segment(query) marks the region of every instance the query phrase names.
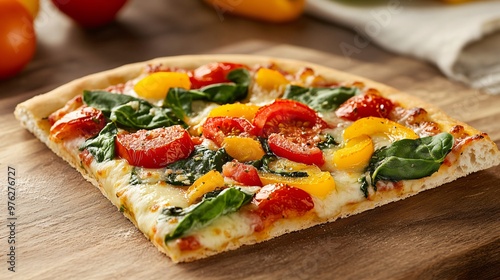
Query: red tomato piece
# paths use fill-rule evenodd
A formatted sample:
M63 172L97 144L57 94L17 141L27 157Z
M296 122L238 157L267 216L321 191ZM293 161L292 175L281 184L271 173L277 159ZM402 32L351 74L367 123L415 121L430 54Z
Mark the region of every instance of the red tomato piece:
M250 136L254 135L255 128L249 121L244 118L228 117L209 117L202 126L203 132L204 137L213 141L218 145L221 146L223 141L226 136Z
M109 0L105 1L97 0L52 0L53 4L61 11L71 18L80 25L86 28L96 28L107 24L114 20L119 10L123 7L127 0Z
M36 36L33 24L32 16L24 6L18 1L6 1L2 0L0 3L0 80L10 78L17 74L27 65L34 55L36 47Z
M253 120L253 123L256 128L257 135L266 137L273 133L282 133L286 135L290 135L290 133L296 131L287 131L290 127L303 129L308 128L323 129L329 126L320 118L313 109L302 103L292 100L279 99L271 104L261 107L257 112Z
M272 185L267 185L261 188L254 198L253 202L257 207L256 213L259 215L265 226L257 226L256 230L262 230L266 226L277 220L283 218L290 218L304 215L305 214L314 208L314 203L311 196L303 190L289 186L285 184L270 184Z
M176 240L176 242L178 246L181 251L192 251L201 248L201 245L197 239L193 236L188 236Z
M337 109L336 114L338 117L346 119L351 121L355 121L361 118L369 117L371 116L376 117L387 118L389 114L394 107L395 106L392 101L381 96L375 92L370 91L363 95L357 95L349 99L345 102Z
M211 84L220 83L230 82L227 78L228 73L235 69L242 68L247 68L246 65L233 63L222 62L220 63L210 63L199 67L192 71L188 72L190 78L191 84L191 89L197 89Z
M188 157L195 148L189 134L185 129L178 125L169 127L153 129L154 130L139 130L133 133L124 133L118 134L115 142L118 155L122 158L126 159L131 165L149 168L160 168L174 162Z
M293 161L308 164L314 164L318 166L322 166L325 162L324 160L322 151L317 147L316 148L316 143L311 140L299 137L293 138L284 136L280 134L274 133L269 136L268 141L269 147L274 154L278 156L286 158Z
M69 140L78 137L90 138L98 134L106 124L106 120L105 117L100 110L90 107L82 107L74 111L67 113L53 124L50 130L50 137L57 141Z
M64 107L59 109L51 114L48 118L50 124L53 125L56 121L60 119L65 115L73 111L74 111L80 107L83 106L83 102L82 95L78 95L72 99L67 102Z
M231 178L236 181L246 186L262 186L262 183L258 175L257 169L254 166L242 163L236 161L232 161L227 163L223 165L222 171L224 176Z

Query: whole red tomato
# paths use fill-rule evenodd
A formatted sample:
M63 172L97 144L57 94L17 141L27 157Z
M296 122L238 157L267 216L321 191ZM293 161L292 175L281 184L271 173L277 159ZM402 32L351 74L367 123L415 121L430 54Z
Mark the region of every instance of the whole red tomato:
M127 0L51 0L56 7L75 21L80 25L86 28L96 28L107 24L114 20L115 17L119 10L123 7Z
M0 79L5 79L13 76L22 70L25 66L32 58L36 48L36 37L31 16L25 7L24 7L17 1L0 0Z

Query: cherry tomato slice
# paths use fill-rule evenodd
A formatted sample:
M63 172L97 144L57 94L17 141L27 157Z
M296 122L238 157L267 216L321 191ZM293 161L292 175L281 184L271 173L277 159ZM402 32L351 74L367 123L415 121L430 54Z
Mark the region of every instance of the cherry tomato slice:
M375 117L387 118L389 114L394 107L394 105L391 100L385 98L373 91L369 91L363 95L358 95L353 97L349 99L345 102L337 109L336 114L338 117L343 118L347 120L355 121L361 118L370 117L370 116Z
M126 133L118 134L115 142L118 155L122 158L126 159L131 165L149 168L160 168L174 162L188 157L195 148L188 132L179 125L169 127L153 129L154 130L139 130L133 133Z
M183 251L192 251L201 248L201 245L197 239L193 236L188 236L176 240L176 243L180 250Z
M278 99L271 104L261 107L257 112L253 120L253 123L256 128L257 135L266 137L273 133L283 133L289 136L290 132L285 131L288 127L307 128L317 128L321 129L329 126L320 118L313 109L302 103L291 100Z
M249 121L244 118L226 117L209 117L205 122L202 127L204 137L213 141L218 145L221 146L223 141L226 136L250 136L254 135L255 128Z
M65 115L73 111L74 111L80 107L83 106L83 100L82 95L78 95L72 99L67 102L64 107L59 109L51 114L48 118L50 124L53 125L56 121L60 119Z
M91 138L99 133L106 124L106 120L101 111L92 107L82 107L74 111L67 113L53 124L50 130L50 136L53 140L62 141L73 139L77 137Z
M256 195L252 203L257 206L256 212L260 217L264 224L264 227L257 227L256 231L262 230L266 226L281 218L290 218L304 215L306 213L314 208L314 203L311 196L303 190L289 186L285 184L272 184L262 187Z
M296 162L308 164L314 164L321 167L324 163L323 153L319 148L315 146L317 144L310 140L299 137L293 138L284 136L280 134L274 133L269 136L268 141L269 147L274 154L278 156L283 157Z
M229 162L223 165L223 175L232 179L244 185L249 186L262 186L262 183L258 175L257 169L253 166L235 161Z
M242 68L247 68L246 65L233 63L222 62L220 63L210 63L199 67L192 71L188 72L190 78L191 84L191 89L197 89L211 84L220 83L230 82L227 78L228 73L235 69Z

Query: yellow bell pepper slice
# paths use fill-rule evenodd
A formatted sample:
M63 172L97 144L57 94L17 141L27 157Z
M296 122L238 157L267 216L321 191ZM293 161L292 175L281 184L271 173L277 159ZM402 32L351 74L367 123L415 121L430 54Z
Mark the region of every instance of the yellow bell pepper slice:
M230 156L239 161L243 162L261 159L265 154L265 153L259 141L253 139L248 137L233 136L224 138L222 145Z
M381 133L385 135L392 141L404 139L416 139L420 137L413 131L409 128L390 120L384 118L372 117L365 117L367 118L362 118L356 121L350 126L345 129L343 135L345 141L355 138L362 135L366 135L370 136Z
M276 23L291 21L299 17L303 12L305 4L305 0L237 0L239 1L231 0L203 0L212 6L216 11L220 19L223 20L226 12L251 18Z
M263 172L259 172L259 177L262 183L265 185L269 184L282 183L299 188L314 196L321 198L324 198L336 188L335 182L330 172L324 171L326 172L321 171L318 167L297 163L285 159L281 159L270 164L269 168L273 170L281 170L289 172L298 171L306 172L309 176L305 177L287 177L276 174Z
M145 98L158 99L164 99L166 96L170 88L175 88L177 87L186 89L190 89L191 83L189 77L186 73L172 72L157 72L147 76L139 81L134 87L135 92L140 96Z
M309 177L286 177L271 173L259 173L259 177L261 181L264 185L279 183L283 183L303 190L312 195L320 198L324 198L330 193L335 190L335 182L331 174L325 171L326 172L308 172Z
M264 89L269 90L278 89L288 84L289 84L289 82L284 76L284 75L279 72L278 71L266 68L260 68L255 75L255 81L258 85Z
M257 111L260 107L256 105L236 103L232 104L226 104L215 108L209 113L208 117L217 117L221 116L234 117L242 117L246 119L251 122L253 119Z
M333 161L336 168L341 169L354 169L364 167L367 165L374 151L374 147L373 142L369 136L365 135L362 135L351 139L346 143L344 147L334 152L333 157Z
M186 193L186 197L190 204L194 203L197 199L201 197L205 194L216 189L216 188L224 186L224 179L220 172L212 170L207 173L195 181L188 189Z

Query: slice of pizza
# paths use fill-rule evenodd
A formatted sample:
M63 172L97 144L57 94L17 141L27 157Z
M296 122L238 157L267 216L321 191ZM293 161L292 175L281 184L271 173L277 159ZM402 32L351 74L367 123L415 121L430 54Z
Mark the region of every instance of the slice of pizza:
M92 183L163 252L175 262L191 261L361 212L393 201L397 201L500 163L500 151L488 135L449 117L439 109L416 98L376 82L317 65L299 61L239 55L169 57L125 66L79 79L18 105L14 113L24 126Z

